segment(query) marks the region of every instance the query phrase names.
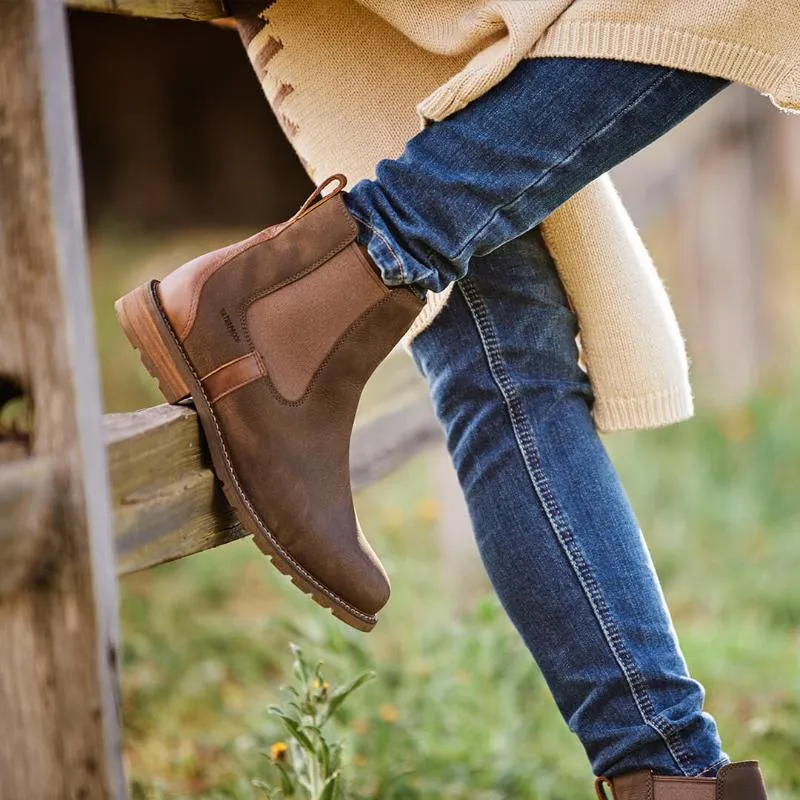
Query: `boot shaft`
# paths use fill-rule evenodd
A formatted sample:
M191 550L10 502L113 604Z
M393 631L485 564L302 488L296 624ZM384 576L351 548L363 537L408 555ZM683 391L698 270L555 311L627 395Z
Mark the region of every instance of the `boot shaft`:
M720 769L716 778L699 778L656 776L647 770L626 774L612 779L600 778L596 779L596 789L599 800L768 800L761 772L756 761L729 764Z

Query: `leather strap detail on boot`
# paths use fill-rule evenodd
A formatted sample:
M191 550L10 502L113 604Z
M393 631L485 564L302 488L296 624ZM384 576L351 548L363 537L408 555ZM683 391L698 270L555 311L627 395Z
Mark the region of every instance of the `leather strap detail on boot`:
M653 789L653 774L648 770L641 770L612 778L600 777L596 779L595 786L599 800L654 800ZM610 795L606 792L605 787L610 788Z
M606 785L612 793L611 797L613 798L613 786L610 780L602 776L600 777L596 777L595 782L595 789L598 800L610 800L605 790Z
M257 353L252 352L246 355L231 361L219 367L204 377L201 382L211 405L228 394L264 376L265 372L263 364Z
M347 178L343 175L338 173L331 176L317 186L313 192L289 221L290 223L300 218L310 211L321 202L330 199L341 192L347 184ZM332 184L336 184L328 194L324 194L324 190Z
M653 775L647 768L636 772L630 772L626 775L619 775L615 778L598 778L595 782L595 787L599 800L653 800ZM605 788L606 786L611 790L611 794L607 795Z

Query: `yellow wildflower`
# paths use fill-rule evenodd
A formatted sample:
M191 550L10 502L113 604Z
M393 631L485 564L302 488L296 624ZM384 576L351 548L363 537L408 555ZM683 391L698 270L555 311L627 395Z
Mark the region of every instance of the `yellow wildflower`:
M739 407L731 409L721 415L718 424L723 435L731 442L735 444L739 444L751 437L754 429L754 420L752 415L748 408Z
M379 709L379 715L381 720L389 724L395 723L399 717L399 711L396 706L389 704L382 704Z
M350 726L354 732L361 735L365 734L369 731L371 727L370 723L367 719L363 718L357 718L352 720Z
M285 742L280 741L272 744L270 752L273 763L276 762L285 760L288 747Z
M440 517L441 510L439 502L435 498L430 497L421 499L417 504L415 511L419 520L424 523L435 523Z
M354 766L359 767L363 767L367 765L367 760L362 754L356 753L353 757L353 762Z

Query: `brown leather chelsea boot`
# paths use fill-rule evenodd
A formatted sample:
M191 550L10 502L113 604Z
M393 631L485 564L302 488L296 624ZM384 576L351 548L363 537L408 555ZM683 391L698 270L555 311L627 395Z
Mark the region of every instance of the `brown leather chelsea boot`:
M599 800L768 800L762 774L756 761L728 764L720 769L716 778L691 778L656 776L647 770L635 772L609 779L600 777L596 779L596 789ZM606 794L606 786L610 790L610 794Z
M215 471L241 522L279 570L339 618L362 631L371 630L391 591L386 573L361 532L352 503L349 466L349 446L357 403L368 377L402 337L423 305L411 289L388 289L356 240L357 228L342 199L343 177L337 174L323 183L290 221L271 227L241 242L204 255L178 268L162 281L150 281L117 301L116 310L123 328L170 404L192 397L205 433ZM331 182L336 185L327 196L321 193Z

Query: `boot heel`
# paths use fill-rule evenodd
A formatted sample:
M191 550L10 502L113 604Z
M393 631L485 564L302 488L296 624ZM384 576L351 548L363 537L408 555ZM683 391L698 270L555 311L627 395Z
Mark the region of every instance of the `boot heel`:
M115 310L119 321L127 337L135 349L139 351L142 362L152 376L157 380L161 391L168 403L175 404L190 397L190 390L180 372L178 366L168 351L164 340L163 323L153 300L151 284L148 282L118 299L115 304Z

